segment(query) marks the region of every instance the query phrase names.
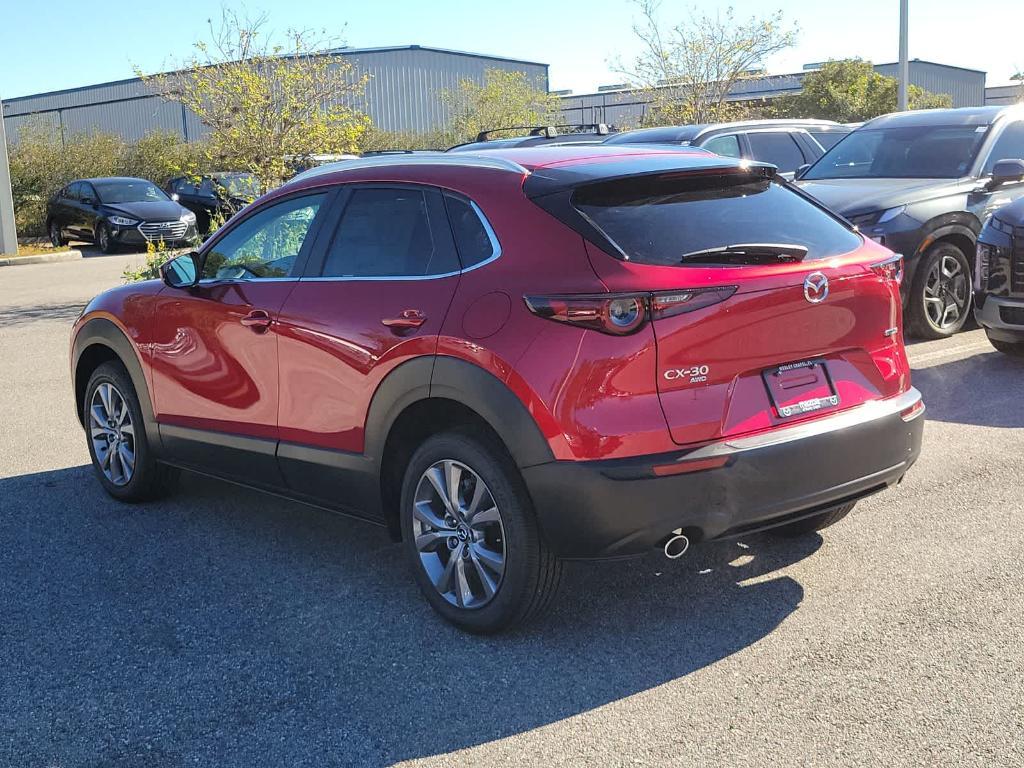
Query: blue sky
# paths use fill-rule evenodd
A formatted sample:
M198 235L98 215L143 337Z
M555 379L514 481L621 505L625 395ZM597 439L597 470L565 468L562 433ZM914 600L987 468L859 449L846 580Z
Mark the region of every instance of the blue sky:
M249 12L266 11L273 27L324 28L356 47L413 44L461 49L549 63L552 89L571 88L580 93L620 79L608 61L618 55L627 59L636 46L629 30L634 11L628 0L548 0L544 2L503 4L446 0L390 0L357 3L340 0L245 0ZM0 97L11 97L131 77L135 65L150 72L172 66L189 53L191 43L205 35L207 17L220 15L220 3L206 0L101 5L75 0L0 0ZM1024 69L1024 47L1018 42L1024 19L1023 0L911 0L910 56L988 71L988 85L1006 83L1013 72ZM897 59L898 0L733 0L737 18L765 14L777 8L801 27L797 47L765 63L773 73L799 70L804 63L855 55L881 63ZM665 19L682 19L696 8L712 14L730 4L705 0L665 0L662 11Z

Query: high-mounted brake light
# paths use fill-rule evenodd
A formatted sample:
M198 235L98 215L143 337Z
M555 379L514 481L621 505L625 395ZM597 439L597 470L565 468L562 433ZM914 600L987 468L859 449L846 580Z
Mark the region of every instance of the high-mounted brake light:
M737 289L736 285L723 287L691 289L668 292L632 294L592 294L537 296L525 296L524 300L529 310L539 317L580 326L613 335L626 335L637 331L648 318L656 320L694 311L727 300Z
M903 258L902 254L895 254L894 256L870 266L871 270L884 279L892 280L898 284L902 282L904 270L903 269Z

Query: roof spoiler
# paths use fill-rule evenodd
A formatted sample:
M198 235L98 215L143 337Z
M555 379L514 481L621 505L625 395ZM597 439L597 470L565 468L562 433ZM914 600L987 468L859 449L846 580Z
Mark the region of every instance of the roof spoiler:
M609 125L602 123L592 124L562 124L542 126L518 126L490 129L479 132L476 139L477 142L485 142L491 139L493 134L512 131L528 131L529 136L549 138L554 138L561 135L588 132L593 132L599 135L608 135L610 132Z

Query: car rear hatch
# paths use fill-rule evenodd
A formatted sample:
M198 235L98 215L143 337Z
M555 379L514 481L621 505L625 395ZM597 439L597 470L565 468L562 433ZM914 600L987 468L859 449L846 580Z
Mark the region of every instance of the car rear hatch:
M860 237L838 219L775 178L772 167L741 166L620 174L575 185L567 199L537 198L537 202L584 234L594 270L612 293L644 295L657 344L657 388L673 442L686 445L757 432L843 410L898 393L909 387L908 367L901 340L899 265L888 251Z

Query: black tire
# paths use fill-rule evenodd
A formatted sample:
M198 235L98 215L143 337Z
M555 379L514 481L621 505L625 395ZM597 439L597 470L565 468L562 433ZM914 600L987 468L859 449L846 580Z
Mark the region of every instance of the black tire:
M971 262L959 247L949 242L939 242L921 256L910 293L908 324L914 336L925 339L940 339L950 337L964 328L970 318L973 295ZM937 322L950 304L956 305L959 313L955 319L950 317L948 322ZM958 264L959 272L952 280L944 277L943 264ZM942 307L938 307L937 300L946 302ZM932 283L933 278L939 280L937 285Z
M1010 342L994 339L989 335L989 341L996 350L1002 353L1013 357L1024 358L1024 342Z
M489 435L468 431L441 433L428 439L415 451L406 469L402 485L400 519L404 549L422 593L430 604L443 618L466 631L483 634L499 632L533 619L549 607L560 580L562 564L549 550L541 535L529 496L517 468L502 445ZM493 595L477 607L457 605L442 593L429 575L416 542L413 508L427 470L444 461L453 461L470 470L471 482L482 478L498 512L504 569ZM449 537L435 550L424 555L438 558L438 568L448 568L440 560L462 550L450 548L453 537ZM460 503L460 511L470 505ZM471 562L464 567L475 569ZM476 567L474 573L479 576L480 568Z
M85 397L81 405L89 453L96 476L109 495L123 502L139 502L154 499L172 490L179 474L177 469L158 463L148 443L143 416L131 378L121 363L111 361L101 365L94 370L85 389ZM130 447L134 456L134 466L127 482L118 482L105 474L92 433L94 422L91 412L93 402L99 388L107 384L111 385L127 406L133 433Z
M52 220L48 223L47 228L51 244L56 248L60 248L67 244L67 241L63 238L59 224L56 220Z
M116 250L116 245L112 239L109 225L104 222L101 222L96 226L95 239L96 244L104 254L113 254Z
M837 523L847 516L855 506L854 502L781 526L769 530L772 535L784 538L792 538L802 536L822 530Z

